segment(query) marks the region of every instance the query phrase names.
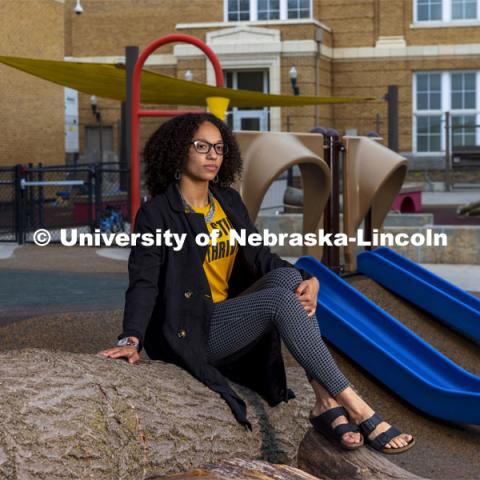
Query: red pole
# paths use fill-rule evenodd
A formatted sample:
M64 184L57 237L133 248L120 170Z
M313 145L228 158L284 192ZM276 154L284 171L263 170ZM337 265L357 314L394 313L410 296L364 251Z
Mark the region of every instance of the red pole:
M168 43L177 42L183 42L195 45L205 53L211 62L215 72L216 82L217 87L224 87L224 78L220 63L217 57L211 48L206 45L203 41L195 37L184 34L172 34L160 38L154 41L147 46L140 55L135 64L132 81L132 102L131 109L132 113L131 138L131 204L132 232L136 214L140 206L140 173L139 148L139 125L141 116L165 116L166 114L177 115L185 113L185 111L165 110L140 111L140 85L142 69L148 57L158 48Z

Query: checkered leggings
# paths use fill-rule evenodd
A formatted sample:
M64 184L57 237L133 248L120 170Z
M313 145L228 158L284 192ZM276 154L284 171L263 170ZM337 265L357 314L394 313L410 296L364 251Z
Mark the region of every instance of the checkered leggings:
M307 313L296 297L295 289L302 280L300 272L293 267L280 267L269 272L236 297L215 303L211 322L208 343L208 360L214 362L232 354L253 342L273 325L277 328L289 351L304 369L309 380L313 378L323 385L331 395L335 396L348 387L350 383L336 365L322 338L316 316L308 317Z

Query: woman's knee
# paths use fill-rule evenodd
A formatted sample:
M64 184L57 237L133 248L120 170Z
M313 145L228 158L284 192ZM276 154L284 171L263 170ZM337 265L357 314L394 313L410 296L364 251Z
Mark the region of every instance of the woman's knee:
M277 325L286 321L297 321L298 315L304 313L305 311L295 292L287 288L278 286L271 286L258 292L262 302L256 304L255 307L259 317L265 317L260 313L268 313L269 321Z
M298 298L294 290L283 286L281 287L275 287L271 289L275 299L276 313L278 315L283 315L290 316L297 310L303 310L303 307Z
M277 326L282 325L286 327L294 323L298 323L300 319L308 320L308 327L311 333L315 330L315 335L317 335L321 338L320 326L316 320L316 315L307 317L307 311L298 298L296 293L294 291L281 287L276 287L271 289L270 289L274 307L272 313L272 320Z
M274 284L290 290L295 290L296 288L302 280L302 277L300 273L296 268L292 267L279 267L269 272L270 277L271 275L271 280Z

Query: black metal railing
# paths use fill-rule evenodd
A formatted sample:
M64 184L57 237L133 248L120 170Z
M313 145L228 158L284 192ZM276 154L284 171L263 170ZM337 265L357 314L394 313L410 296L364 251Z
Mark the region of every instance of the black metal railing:
M16 186L15 177L15 169L10 167L1 167L0 170L0 241L16 242L16 214L15 191Z
M454 175L453 171L459 169L480 170L480 141L477 142L479 125L475 122L476 115L453 115L452 112L445 112L445 119L446 145L445 151L445 161L446 181L447 189L450 190L454 187Z
M129 169L121 168L119 162L99 163L74 166L45 166L38 164L18 165L0 168L0 241L12 241L20 243L32 241L33 233L42 227L50 232L52 242L60 242L60 228L76 228L84 232L91 232L98 228L103 231L109 229L108 217L114 212L123 219L129 219L129 192L122 188L124 178L129 175Z

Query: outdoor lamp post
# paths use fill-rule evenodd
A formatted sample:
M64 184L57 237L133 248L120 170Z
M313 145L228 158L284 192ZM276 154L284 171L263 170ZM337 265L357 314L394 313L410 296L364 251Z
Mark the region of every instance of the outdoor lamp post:
M74 9L75 14L80 15L82 14L84 10L80 3L80 0L77 0L76 5Z
M191 70L189 69L185 72L184 76L185 80L190 81L193 79L193 74Z
M298 73L295 67L296 66L292 66L289 72L290 79L293 91L295 96L298 96L300 92L299 93L299 88L297 85L297 81Z
M388 148L396 152L400 151L399 150L399 102L398 85L388 85L387 93L382 97L388 104Z
M297 85L297 81L298 73L294 65L289 71L289 75L293 92L295 96L299 96L299 88ZM289 187L293 186L293 168L289 166L287 173L287 186ZM287 114L287 131L290 131L290 118Z
M90 104L92 111L93 115L96 115L97 105L97 99L95 95L92 95L90 98Z
M97 99L95 95L90 96L90 103L93 115L94 115L99 125L99 140L100 160L100 164L103 160L103 143L102 120L101 113L97 108Z

